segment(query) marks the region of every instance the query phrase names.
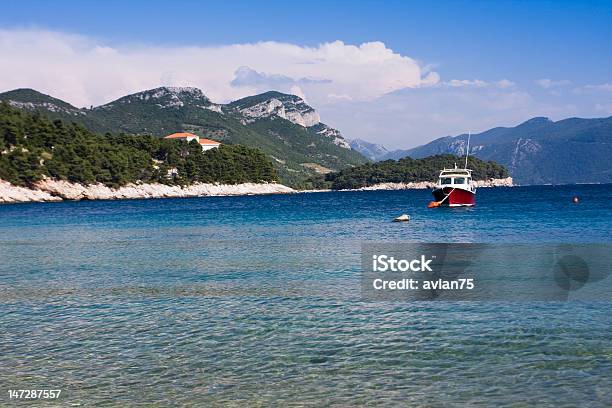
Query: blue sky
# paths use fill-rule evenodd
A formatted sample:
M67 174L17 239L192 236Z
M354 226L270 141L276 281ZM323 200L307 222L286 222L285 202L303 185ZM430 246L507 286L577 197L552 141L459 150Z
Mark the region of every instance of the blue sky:
M188 46L210 48L268 41L307 48L337 41L349 46L372 42L384 43L384 49L418 63L422 78L433 72L435 76L421 82L405 79L410 66L395 70L393 60L380 72L389 78L389 83L372 83L372 92L345 84L341 87L325 89L321 86L304 86L299 77L335 81L328 65L319 69L314 63L312 71L299 70L282 53L276 66L252 58L240 61L240 51L221 57L235 62L226 67L234 72L241 65L263 75L292 78L283 91L297 90L321 112L322 120L339 127L348 138L358 137L396 147L409 147L442 135L461 133L469 126L476 132L497 125L513 125L532 116L543 115L558 119L567 116L612 116L612 69L612 2L440 2L370 1L244 2L66 1L24 1L4 3L0 16L0 28L13 35L3 39L27 47L28 41L40 41L33 33L41 32L45 35L78 35L81 42L141 55L144 49L186 50ZM0 83L0 91L20 86L40 87L75 104L102 103L116 93L105 94L67 83L54 89L51 76L48 83L22 75ZM165 67L155 77L160 82L182 80L203 87L205 94L214 78L205 79ZM212 89L212 97L223 100L262 90L253 84L237 92ZM121 81L116 90L117 94L138 85ZM371 68L363 71L364 81L373 74ZM88 47L69 40L72 48ZM504 79L510 86L495 86ZM337 52L345 54L343 47L336 47ZM182 54L170 52L176 60ZM189 63L188 51L182 63ZM325 58L326 50L315 58ZM393 123L392 128L385 128L385 123Z

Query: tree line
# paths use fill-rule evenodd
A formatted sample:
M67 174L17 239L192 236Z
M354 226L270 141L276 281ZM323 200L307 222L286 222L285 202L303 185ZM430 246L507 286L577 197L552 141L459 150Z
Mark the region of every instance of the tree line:
M111 187L116 187L133 182L174 184L185 185L197 182L234 184L248 182L277 182L277 175L271 160L258 149L237 145L222 144L219 148L203 152L197 141L188 142L147 136L95 134L75 123L66 123L60 120L51 121L38 113L29 113L12 107L6 103L0 103L0 178L15 185L28 186L45 177L86 184L101 183Z

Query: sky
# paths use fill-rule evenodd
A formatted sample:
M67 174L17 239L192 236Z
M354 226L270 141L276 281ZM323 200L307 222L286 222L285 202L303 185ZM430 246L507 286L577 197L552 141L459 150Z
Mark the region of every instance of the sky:
M80 106L100 105L124 95L159 86L196 86L214 101L220 103L272 89L300 95L320 113L323 122L340 130L347 139L359 138L391 148L410 148L442 136L481 131L497 126L513 126L538 115L557 120L569 117L611 117L612 111L612 2L474 1L467 2L353 1L267 1L263 2L145 1L21 1L4 3L0 15L0 92L27 86Z

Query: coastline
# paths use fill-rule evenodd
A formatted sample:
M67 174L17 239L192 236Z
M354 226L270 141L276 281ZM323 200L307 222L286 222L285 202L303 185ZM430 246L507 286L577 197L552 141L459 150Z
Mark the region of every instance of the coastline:
M157 183L147 184L130 184L114 189L101 184L86 185L59 180L46 179L35 183L34 188L19 187L0 179L0 203L45 202L92 200L109 200L132 199L198 197L211 196L262 195L269 194L284 194L295 193L294 189L281 184L273 183L247 183L231 185L227 184L218 184L198 183L188 186L171 186Z
M93 184L87 185L61 180L44 179L34 184L34 188L20 187L0 179L0 204L93 200L121 200L155 198L212 197L253 195L308 193L321 193L333 190L296 190L282 184L272 183L217 184L203 183L198 183L187 186L171 186L157 183L149 184L137 184L131 183L118 188L111 188L101 184ZM433 188L436 183L425 181L413 183L383 183L354 189L338 190L343 191L405 190L416 190ZM475 182L477 188L490 187L513 187L512 177L502 179L480 180Z
M60 180L45 179L35 183L34 188L16 186L0 179L0 203L4 204L30 202L49 202L91 200L145 199L154 198L172 198L218 196L260 195L325 192L330 190L297 190L281 184L273 183L247 183L231 185L225 184L198 183L188 186L171 186L157 183L147 184L137 184L131 183L115 189L101 184L86 185ZM435 186L435 182L413 182L409 183L382 183L356 189L337 190L342 191L404 190L409 189L429 189ZM475 182L477 188L492 187L513 187L512 178L483 180Z
M355 189L350 189L338 190L341 191L363 191L386 190L424 189L432 189L436 186L436 182L430 182L425 181L421 182L397 183L380 183L375 185L363 187ZM512 177L506 177L508 178L500 179L478 180L474 182L475 187L480 188L503 187L512 187L514 186Z

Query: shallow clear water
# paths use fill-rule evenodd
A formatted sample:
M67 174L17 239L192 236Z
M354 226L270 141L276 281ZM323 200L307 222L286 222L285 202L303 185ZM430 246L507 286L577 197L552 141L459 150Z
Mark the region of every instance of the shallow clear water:
M298 195L0 205L0 406L9 404L7 389L32 388L62 388L61 404L122 406L301 405L506 406L612 406L612 320L609 303L478 303L422 302L418 303L364 302L359 298L360 244L365 242L611 242L612 185L479 189L476 207L469 209L427 209L429 191L317 193ZM409 223L389 222L403 212L412 215ZM578 206L570 202L574 194L582 199Z

